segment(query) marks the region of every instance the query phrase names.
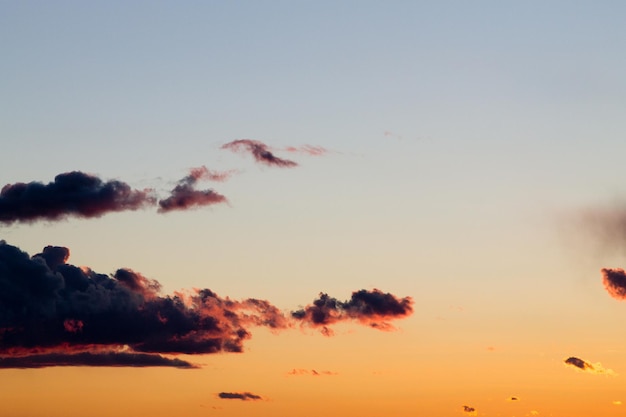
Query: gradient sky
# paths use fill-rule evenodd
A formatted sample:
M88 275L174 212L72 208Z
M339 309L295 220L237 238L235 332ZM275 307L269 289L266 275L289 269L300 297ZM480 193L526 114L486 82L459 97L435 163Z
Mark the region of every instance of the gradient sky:
M377 289L414 300L412 316L393 321L395 332L380 331L353 321L335 324L331 338L310 327L277 331L253 326L242 352L173 356L199 365L200 369L62 366L33 369L0 369L0 415L13 417L142 415L161 416L429 416L623 416L626 405L626 302L612 298L603 286L601 268L626 268L624 156L626 152L626 3L619 1L338 1L133 1L6 1L0 4L0 185L52 181L60 173L80 171L166 196L182 183L225 196L228 202L162 213L153 207L89 217L0 224L0 238L33 256L49 245L70 248L70 263L107 275L126 267L160 283L163 296L205 287L232 300L264 299L286 312L305 307L322 292L348 301L353 291ZM277 157L296 162L298 166L282 167L259 164L248 151L222 148L238 138L260 141ZM191 167L231 173L225 182L189 180ZM308 145L328 150L320 156L286 149Z

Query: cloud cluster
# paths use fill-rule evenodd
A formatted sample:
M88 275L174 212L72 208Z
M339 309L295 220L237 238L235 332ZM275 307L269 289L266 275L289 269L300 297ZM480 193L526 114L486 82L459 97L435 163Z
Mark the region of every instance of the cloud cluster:
M371 291L363 290L353 292L350 300L343 302L331 297L324 293L320 293L319 298L314 300L313 304L291 313L293 318L308 326L321 328L322 333L328 336L334 334L328 326L341 321L355 320L374 328L387 331L395 329L388 321L409 316L413 311L413 301L411 297L399 298L389 293L384 293L377 289Z
M462 408L463 408L463 412L473 416L477 415L477 413L474 407L466 406L468 405L463 405Z
M219 296L209 289L194 290L186 294L161 295L159 283L127 268L121 268L111 275L100 274L86 267L79 267L67 263L70 253L68 247L48 246L32 257L16 247L0 240L0 367L38 367L55 365L134 366L174 366L184 368L194 367L190 363L159 356L163 354L204 354L222 352L242 352L244 341L251 337L250 326L260 326L276 331L293 327L295 321L318 325L314 311L285 314L268 301L252 298L237 300ZM404 316L410 313L410 299L397 299L394 295L363 290L353 293L352 301L334 304L342 308L342 313L333 313L333 320L322 320L326 326L340 319L340 315L369 321L391 316Z
M4 186L0 192L0 223L10 224L14 222L32 222L40 220L60 220L70 216L89 218L99 217L106 213L140 209L155 204L155 199L152 190L134 190L126 183L119 181L104 181L93 175L77 171L58 174L51 183L45 184L38 182L8 184Z

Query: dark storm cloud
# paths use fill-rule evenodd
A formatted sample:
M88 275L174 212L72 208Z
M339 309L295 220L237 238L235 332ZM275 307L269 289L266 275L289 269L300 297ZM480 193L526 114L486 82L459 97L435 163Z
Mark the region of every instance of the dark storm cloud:
M270 166L285 167L294 167L298 165L296 162L276 157L275 155L271 153L268 146L262 142L248 139L240 139L232 141L221 146L222 149L228 149L237 152L248 152L254 157L256 161Z
M198 168L192 168L189 175L180 180L168 197L159 201L159 213L167 212L175 210L186 210L193 207L198 207L227 202L226 197L210 189L204 190L198 190L194 189L196 182L202 179L206 179L216 181L224 181L231 175L233 171L218 172L209 170L203 166Z
M0 358L22 358L39 354L70 354L105 350L117 352L125 348L128 353L189 353L242 352L244 340L250 337L249 326L265 326L275 330L289 327L289 323L281 312L267 301L255 299L235 300L220 297L209 289L198 290L188 295L161 296L158 292L160 285L129 269L120 269L112 276L97 273L85 267L80 268L66 263L70 253L67 248L48 246L39 254L31 257L16 247L0 240ZM127 355L116 357L122 359L133 358ZM32 363L36 363L35 358L28 358ZM136 357L141 361L147 357Z
M603 283L609 294L614 298L620 300L626 300L626 272L620 268L614 269L606 268L601 269Z
M261 396L248 392L241 392L243 393L235 392L220 392L218 395L219 398L224 399L237 399L246 401L247 400L261 400L262 398Z
M0 223L10 224L14 222L32 222L40 220L59 220L71 216L87 218L99 217L109 212L136 210L156 203L151 190L134 190L126 183L113 180L104 182L96 176L78 171L74 171L57 175L52 183L45 184L38 182L6 184L0 192Z
M389 293L384 293L377 289L371 291L363 290L353 292L350 300L342 302L323 293L312 304L300 310L291 312L293 318L300 321L304 324L314 327L319 327L325 335L332 335L332 330L327 326L337 322L351 320L355 320L381 330L394 330L393 326L386 321L409 316L413 311L413 301L411 297L399 298Z
M134 353L120 352L80 352L75 354L59 353L51 353L25 356L5 357L0 357L0 368L39 368L55 366L93 366L116 367L174 367L184 369L198 368L189 362L174 358L167 358L157 354Z

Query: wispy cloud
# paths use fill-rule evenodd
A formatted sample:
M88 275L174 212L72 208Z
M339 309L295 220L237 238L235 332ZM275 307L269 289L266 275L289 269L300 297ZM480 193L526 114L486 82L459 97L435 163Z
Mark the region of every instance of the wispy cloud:
M32 222L40 220L60 220L69 217L77 217L88 218L99 217L107 213L141 209L155 204L155 199L152 190L134 190L126 183L114 180L104 181L96 176L78 171L58 174L51 183L45 184L38 182L8 184L4 186L0 192L0 223L10 224L14 222Z
M269 166L286 167L294 167L298 165L296 162L277 157L271 152L269 147L264 143L256 140L246 139L238 139L225 144L221 146L221 149L228 149L237 152L246 152L251 154L257 162L265 164Z
M319 156L324 155L330 152L329 150L325 148L320 146L305 145L300 147L292 146L288 146L283 149L284 151L294 153L302 153L307 154L313 156Z
M186 210L190 208L210 205L227 202L227 198L211 189L203 190L198 190L194 189L195 184L202 179L217 181L225 181L235 171L211 171L203 166L198 168L191 168L190 174L181 179L168 197L159 201L159 212L163 213L175 210Z
M569 365L578 369L589 373L598 374L610 375L615 376L615 372L610 369L606 369L599 363L592 364L584 360L577 357L570 357L564 360L565 365Z
M300 321L304 325L320 328L323 334L329 336L334 333L328 326L341 321L355 320L374 328L387 331L395 329L388 321L409 316L413 311L413 301L411 297L399 298L392 294L383 292L377 289L371 291L363 290L353 292L350 300L343 302L324 293L320 293L319 298L314 300L313 304L291 313L292 317Z
M315 376L333 376L338 374L336 372L326 371L318 371L314 369L295 369L295 368L290 371L287 374L291 376L300 376L304 375Z
M261 400L262 398L261 396L248 392L220 392L218 395L219 398L224 399L236 399L245 401L250 400Z

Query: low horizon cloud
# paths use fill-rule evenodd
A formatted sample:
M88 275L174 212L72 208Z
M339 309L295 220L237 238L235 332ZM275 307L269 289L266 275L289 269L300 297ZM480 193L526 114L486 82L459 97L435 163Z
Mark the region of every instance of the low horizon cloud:
M226 149L238 153L248 153L252 155L257 162L270 166L283 167L293 167L298 166L298 163L277 157L271 152L269 146L260 141L248 139L239 139L227 143L221 146L221 149Z
M308 375L313 376L323 376L321 375L331 376L338 375L338 373L329 371L318 371L314 369L309 370L307 369L297 369L295 368L293 369L287 373L287 375L294 376Z
M182 368L196 367L190 363L160 356L182 354L210 354L222 352L242 352L244 342L252 337L249 327L265 327L275 332L296 327L296 323L309 323L313 326L322 325L314 311L284 313L268 301L252 298L237 300L219 296L209 289L195 289L186 293L176 292L172 295L161 295L161 284L129 268L121 268L111 275L97 273L87 267L80 267L69 264L70 249L59 246L47 246L33 257L0 239L0 367L31 367L84 365L103 366L172 366ZM334 302L342 310L321 309L333 319L323 320L324 327L342 319L355 319L376 328L372 323L382 319L400 318L410 314L412 301L409 296L403 299L375 290L371 292L362 290L354 292L350 302Z
M95 218L110 212L132 211L155 205L156 199L152 189L139 190L133 189L127 184L121 181L114 180L104 181L96 176L78 171L73 171L56 175L53 182L46 184L36 181L25 183L6 184L0 192L0 223L10 224L14 222L32 222L40 220L62 220L68 217Z

